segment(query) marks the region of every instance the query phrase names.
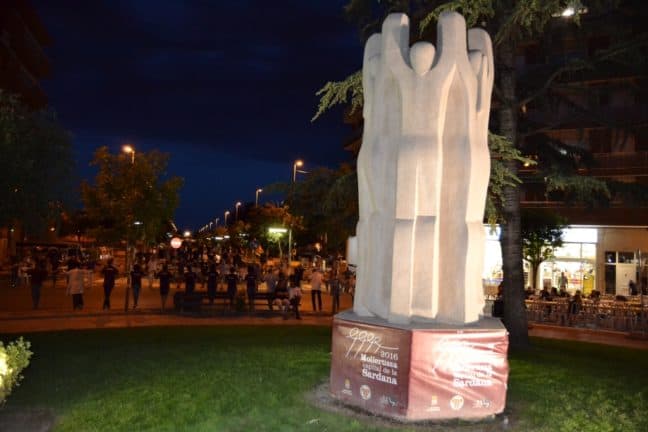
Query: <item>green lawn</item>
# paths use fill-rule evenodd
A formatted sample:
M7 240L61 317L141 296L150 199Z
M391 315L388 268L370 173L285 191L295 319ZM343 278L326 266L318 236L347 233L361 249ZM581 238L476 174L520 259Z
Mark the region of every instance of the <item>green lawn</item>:
M56 431L135 431L139 430L172 431L370 431L387 429L319 410L303 399L305 393L327 379L329 367L330 328L324 327L238 327L186 327L122 329L29 334L34 356L22 384L10 397L4 410L28 407L50 408L60 416ZM535 340L533 350L512 355L507 412L510 419L508 431L648 431L648 352L562 341ZM441 430L500 430L502 422L498 420L482 425L445 425Z

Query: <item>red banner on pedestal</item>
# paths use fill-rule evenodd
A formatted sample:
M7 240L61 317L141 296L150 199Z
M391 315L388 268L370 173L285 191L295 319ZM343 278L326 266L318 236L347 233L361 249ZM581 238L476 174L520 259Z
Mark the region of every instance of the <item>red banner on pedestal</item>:
M334 322L330 389L333 396L345 402L377 414L408 420L463 418L481 418L502 412L505 406L508 366L507 358L508 340L506 331L502 328L441 329L437 328L412 329L383 326L336 318Z

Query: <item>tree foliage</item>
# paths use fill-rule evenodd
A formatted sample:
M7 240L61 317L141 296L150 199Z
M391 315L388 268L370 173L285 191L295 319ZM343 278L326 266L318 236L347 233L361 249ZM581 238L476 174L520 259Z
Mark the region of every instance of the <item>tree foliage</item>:
M563 245L562 231L565 227L565 220L554 213L536 209L531 210L523 210L521 217L521 233L523 256L529 263L532 269L531 276L531 285L535 291L538 275L538 270L541 263L554 257L555 250Z
M21 221L27 231L37 231L43 228L48 221L53 218L63 202L68 200L71 195L71 176L73 164L70 135L60 126L53 112L47 111L32 112L15 96L0 90L0 225L10 224L16 221Z
M100 242L117 243L130 235L132 239L140 239L148 243L154 242L160 239L172 219L179 200L178 192L184 181L179 177L166 177L166 171L168 156L158 151L138 152L132 163L130 154L112 154L107 147L100 147L95 153L92 164L99 168L93 184L83 181L82 186L82 199L88 216L93 223L92 233Z
M354 168L348 164L344 164L337 169L319 167L312 170L296 183L280 183L269 186L263 189L270 191L283 192L286 196L286 200L290 213L301 217L304 230L295 237L299 246L318 242L326 246L330 250L343 252L345 248L347 238L354 232L358 217L357 184L357 176Z

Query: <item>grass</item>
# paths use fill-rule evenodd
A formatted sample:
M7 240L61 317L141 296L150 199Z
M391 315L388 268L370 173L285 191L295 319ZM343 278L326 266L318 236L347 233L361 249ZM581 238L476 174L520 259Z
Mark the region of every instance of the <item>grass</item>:
M28 334L35 354L21 386L11 395L5 409L49 408L59 416L56 431L130 431L139 430L172 431L387 431L384 426L366 423L317 409L306 402L303 395L329 377L330 327L237 327L188 327L117 329ZM648 386L648 356L646 352L563 341L535 340L532 350L511 355L507 414L511 420L507 431L648 431L648 416L645 412ZM442 426L442 430L500 430L501 421L483 425L454 424Z

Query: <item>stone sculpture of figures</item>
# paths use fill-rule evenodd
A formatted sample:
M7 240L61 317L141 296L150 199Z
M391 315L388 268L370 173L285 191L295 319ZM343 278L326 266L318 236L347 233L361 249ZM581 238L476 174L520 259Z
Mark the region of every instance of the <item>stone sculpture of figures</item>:
M483 304L481 277L484 245L483 217L491 163L487 144L488 122L494 71L491 40L483 29L469 29L467 40L465 22L462 16L450 11L439 18L437 49L429 42L418 42L409 48L409 23L406 15L390 14L383 24L382 33L373 35L366 43L363 67L363 87L365 98L363 144L358 158L359 220L357 228L357 258L358 272L354 310L360 316L376 315L395 323L407 323L413 320L434 320L450 323L466 323L478 320Z

